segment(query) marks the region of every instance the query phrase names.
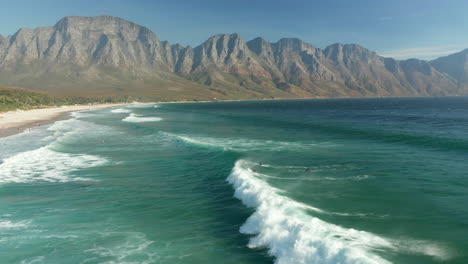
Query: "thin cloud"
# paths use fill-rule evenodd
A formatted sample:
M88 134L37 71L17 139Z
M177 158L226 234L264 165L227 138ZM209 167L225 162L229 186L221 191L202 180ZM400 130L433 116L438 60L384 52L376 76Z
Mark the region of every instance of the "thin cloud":
M430 59L438 57L447 55L458 52L468 47L468 43L463 45L451 45L439 46L425 47L413 48L403 49L391 50L382 52L382 56L386 57L390 57L400 59L416 58L425 59Z

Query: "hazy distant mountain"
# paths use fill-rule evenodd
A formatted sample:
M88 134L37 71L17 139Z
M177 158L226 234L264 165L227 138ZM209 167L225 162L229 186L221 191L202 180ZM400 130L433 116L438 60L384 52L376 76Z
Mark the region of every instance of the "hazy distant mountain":
M438 70L446 73L452 77L456 82L457 86L461 89L465 90L468 89L468 49L463 50L463 51L431 61L431 64Z
M259 37L247 42L238 34L215 35L197 47L187 47L162 41L149 29L119 18L107 16L93 17L64 17L53 26L33 29L22 28L12 36L0 37L0 84L50 91L54 94L92 96L115 95L136 95L154 98L179 99L230 98L248 98L279 97L283 98L306 97L403 96L436 95L451 95L468 94L468 84L467 50L429 62L415 59L401 61L383 57L358 45L350 44L333 44L324 49L315 48L299 39L282 39L273 44Z

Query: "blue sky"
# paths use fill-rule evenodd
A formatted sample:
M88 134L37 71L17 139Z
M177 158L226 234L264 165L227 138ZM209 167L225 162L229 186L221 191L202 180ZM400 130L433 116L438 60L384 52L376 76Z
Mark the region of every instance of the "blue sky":
M52 25L61 18L68 15L92 16L105 14L121 17L145 26L152 30L163 40L167 40L173 43L196 46L214 34L223 33L240 33L247 41L259 35L273 42L283 37L298 37L318 47L323 48L332 43L356 43L384 55L400 58L408 58L412 57L429 59L459 51L468 47L468 1L444 0L325 0L321 1L309 0L233 0L229 1L219 0L81 0L39 0L18 0L10 1L0 0L0 34L6 36L14 33L21 27L35 27Z

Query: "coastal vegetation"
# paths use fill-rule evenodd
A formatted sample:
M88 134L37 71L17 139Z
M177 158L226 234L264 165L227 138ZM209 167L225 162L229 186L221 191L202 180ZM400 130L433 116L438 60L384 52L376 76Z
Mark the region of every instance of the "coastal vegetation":
M24 110L57 106L80 104L106 103L127 102L136 100L138 98L126 97L107 97L97 98L75 97L57 97L51 96L46 93L21 88L5 87L0 87L0 112L2 112L20 109Z

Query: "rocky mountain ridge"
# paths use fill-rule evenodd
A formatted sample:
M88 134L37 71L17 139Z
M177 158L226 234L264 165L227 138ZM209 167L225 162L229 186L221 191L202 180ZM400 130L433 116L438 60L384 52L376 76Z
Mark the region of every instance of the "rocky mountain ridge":
M178 99L229 98L233 99L264 98L355 97L461 95L468 94L468 50L432 61L416 60L398 60L383 57L357 44L333 44L321 50L297 38L285 38L273 43L259 37L246 42L239 34L221 34L213 36L197 47L184 46L162 41L149 29L123 19L109 16L92 17L65 17L52 26L32 29L22 28L12 36L0 37L0 84L48 91L54 94L99 96L108 95L137 95L156 98Z

